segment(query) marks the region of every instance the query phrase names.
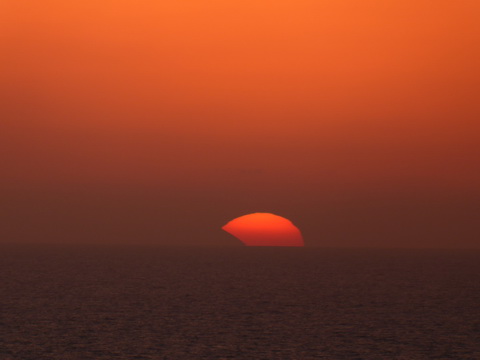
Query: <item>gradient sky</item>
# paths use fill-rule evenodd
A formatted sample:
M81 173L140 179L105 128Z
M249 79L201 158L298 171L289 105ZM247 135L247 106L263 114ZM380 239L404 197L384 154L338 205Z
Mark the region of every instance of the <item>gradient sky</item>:
M0 242L82 242L184 244L229 244L220 227L231 219L252 212L271 212L288 218L301 229L307 246L452 247L480 247L480 24L480 2L476 0L341 0L244 0L240 1L154 0L0 0Z

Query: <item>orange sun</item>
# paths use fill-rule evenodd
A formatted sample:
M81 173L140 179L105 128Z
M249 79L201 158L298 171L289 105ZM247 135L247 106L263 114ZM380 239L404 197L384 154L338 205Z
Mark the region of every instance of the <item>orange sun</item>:
M222 227L223 230L236 237L247 246L304 246L304 241L300 230L290 221L286 218L269 213L253 213L236 218Z

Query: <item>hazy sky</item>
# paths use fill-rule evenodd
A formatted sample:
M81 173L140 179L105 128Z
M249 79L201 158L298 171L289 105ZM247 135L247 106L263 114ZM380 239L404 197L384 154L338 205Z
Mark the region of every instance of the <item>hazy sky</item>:
M0 242L83 242L185 244L234 244L220 229L230 219L252 212L271 212L290 218L303 232L307 246L385 246L389 247L480 246L480 24L479 0L310 0L244 0L240 1L154 0L0 0Z

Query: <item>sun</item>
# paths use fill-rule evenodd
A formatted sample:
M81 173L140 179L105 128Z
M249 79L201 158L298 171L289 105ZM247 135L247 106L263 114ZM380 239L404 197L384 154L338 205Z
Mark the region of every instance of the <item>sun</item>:
M303 237L299 229L289 220L283 217L269 213L253 213L236 218L232 220L222 227L223 230L236 237L247 246L287 246L300 247L304 246L304 242Z

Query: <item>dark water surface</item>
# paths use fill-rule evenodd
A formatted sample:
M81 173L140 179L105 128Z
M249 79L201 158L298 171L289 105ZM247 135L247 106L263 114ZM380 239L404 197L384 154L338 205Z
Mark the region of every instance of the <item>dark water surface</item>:
M11 249L2 249L0 268L0 360L87 359L480 359L480 251L389 250L359 250L247 248L55 249Z

